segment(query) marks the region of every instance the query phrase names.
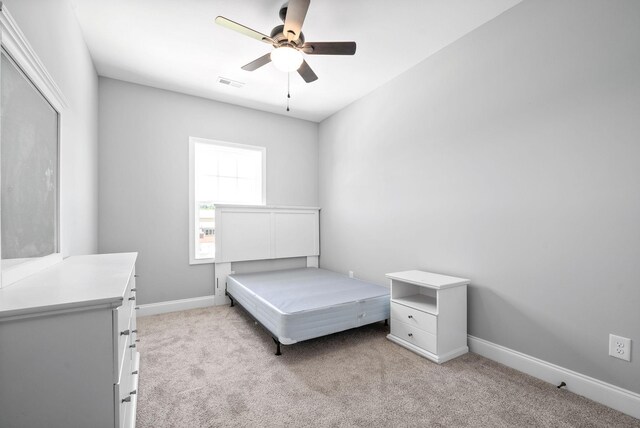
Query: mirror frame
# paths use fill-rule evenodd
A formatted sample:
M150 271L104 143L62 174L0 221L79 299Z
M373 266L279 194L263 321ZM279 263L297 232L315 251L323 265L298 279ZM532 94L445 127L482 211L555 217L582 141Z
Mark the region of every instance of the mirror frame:
M8 286L26 277L61 261L62 257L60 250L61 246L60 219L60 177L61 131L68 103L62 92L46 69L44 65L31 46L4 4L0 3L0 45L3 51L15 62L25 75L41 93L58 113L58 152L57 227L57 252L41 257L32 258L7 268L3 267L0 272L0 288Z

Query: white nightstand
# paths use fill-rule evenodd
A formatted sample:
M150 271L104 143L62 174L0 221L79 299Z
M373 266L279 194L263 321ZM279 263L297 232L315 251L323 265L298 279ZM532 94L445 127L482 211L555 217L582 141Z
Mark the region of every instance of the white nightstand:
M419 354L439 364L468 352L467 339L467 286L470 281L466 279L413 270L386 274L391 282L391 332L386 338Z

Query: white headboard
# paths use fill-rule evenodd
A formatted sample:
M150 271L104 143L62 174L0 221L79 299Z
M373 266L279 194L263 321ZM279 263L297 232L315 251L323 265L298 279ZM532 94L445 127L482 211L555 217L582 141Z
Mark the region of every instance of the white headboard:
M231 262L302 257L307 257L307 265L317 267L319 252L319 208L312 207L215 205L215 275L216 279L215 290L215 304L222 304L227 301L224 293L227 275L231 274Z
M217 263L297 257L314 256L319 256L319 208L297 207L251 206L216 205L215 210L215 258Z

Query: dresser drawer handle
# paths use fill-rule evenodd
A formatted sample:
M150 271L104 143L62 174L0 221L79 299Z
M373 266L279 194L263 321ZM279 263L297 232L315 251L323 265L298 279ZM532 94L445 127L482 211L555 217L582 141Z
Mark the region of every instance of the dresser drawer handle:
M130 395L136 395L137 394L137 390L134 390L130 392Z
M121 332L120 333L121 337L122 335L126 336L130 334L130 330L125 330Z
M410 319L413 319L413 316L412 315L408 315L409 320Z
M136 348L136 346L137 345L133 344L128 347L130 348Z
M132 292L136 292L138 290L136 288L132 288L131 290Z
M121 400L121 403L130 402L131 402L131 396L129 396Z
M408 333L409 338L410 337L413 337L413 334L412 333Z
M135 296L131 296L133 297L130 297L127 299L131 301L136 299Z
M134 278L135 276L136 278L140 276L138 274L134 274Z
M137 329L133 329L135 330L131 330L131 333L137 333L138 332Z
M130 374L134 375L137 375L138 374L138 370L134 371Z

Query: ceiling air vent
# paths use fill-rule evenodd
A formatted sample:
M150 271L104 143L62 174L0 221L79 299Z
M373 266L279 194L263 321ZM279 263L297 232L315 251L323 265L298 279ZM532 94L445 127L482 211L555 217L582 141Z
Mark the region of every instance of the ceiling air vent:
M243 87L245 83L219 76L217 81L221 84L234 87L239 88Z

